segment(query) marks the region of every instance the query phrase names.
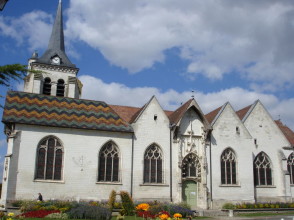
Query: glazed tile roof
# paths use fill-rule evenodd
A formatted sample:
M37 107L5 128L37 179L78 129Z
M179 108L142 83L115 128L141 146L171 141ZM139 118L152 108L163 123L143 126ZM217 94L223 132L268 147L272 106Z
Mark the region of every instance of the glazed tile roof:
M6 102L4 108L2 121L5 123L15 123L39 125L76 128L83 129L89 129L110 131L129 132L133 132L133 128L108 105L104 102L79 99L75 99L62 97L49 96L37 94L11 91L7 93Z
M290 143L292 147L293 146L294 148L294 133L290 128L285 125L279 120L275 120L276 123L282 132Z
M109 105L122 119L129 123L132 123L134 119L139 113L141 110L141 108L135 107L125 106L113 105Z

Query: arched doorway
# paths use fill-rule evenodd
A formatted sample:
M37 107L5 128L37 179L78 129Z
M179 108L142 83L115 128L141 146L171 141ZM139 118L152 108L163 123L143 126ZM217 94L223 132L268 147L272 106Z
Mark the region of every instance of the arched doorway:
M187 155L186 155L182 162L182 200L190 205L192 209L196 209L197 205L198 192L197 189L197 183L201 181L201 167L200 162L198 157L195 153L191 153Z
M195 181L191 180L187 180L183 182L182 191L182 195L183 201L190 205L192 209L196 209L197 205L197 183Z

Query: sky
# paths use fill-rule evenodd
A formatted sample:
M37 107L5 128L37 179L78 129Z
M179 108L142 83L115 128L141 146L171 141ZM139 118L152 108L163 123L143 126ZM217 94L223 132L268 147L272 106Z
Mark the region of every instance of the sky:
M80 69L78 76L83 84L82 98L103 101L111 104L141 107L155 94L164 110L174 110L193 96L205 114L230 101L236 111L252 104L259 99L267 109L274 120L279 119L294 131L294 18L294 0L204 0L123 0L63 0L63 12L66 52L72 62ZM26 64L34 51L42 55L47 47L59 0L10 0L0 14L0 65L17 63ZM0 132L0 162L3 167L3 158L6 153L6 137ZM23 82L13 82L9 88L0 87L0 95L5 97L7 89L22 90ZM0 104L4 104L5 98L0 98Z

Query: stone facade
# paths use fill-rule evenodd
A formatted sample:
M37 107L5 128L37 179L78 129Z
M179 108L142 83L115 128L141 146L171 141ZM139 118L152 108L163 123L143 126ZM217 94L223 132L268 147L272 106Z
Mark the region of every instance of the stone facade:
M141 108L125 106L115 106L102 102L80 99L82 85L77 78L78 69L68 60L63 45L59 48L53 40L59 37L58 42L63 42L62 28L54 26L63 22L55 22L47 52L40 58L35 54L29 61L29 67L40 72L30 73L25 80L24 92L8 92L2 120L4 122L8 145L4 163L1 203L5 205L10 201L21 199L34 199L40 191L46 200L50 199L73 200L107 200L111 191L128 191L135 201L154 200L176 202L186 201L193 208L209 209L221 207L226 202L240 203L244 202L277 201L287 202L292 200L294 193L290 179L294 180L293 156L294 132L279 122L274 121L260 101L236 112L229 102L205 116L196 101L192 98L174 111L164 111L155 96ZM45 77L50 77L49 94L44 94ZM57 84L60 78L65 84L57 98ZM62 18L60 2L56 19Z

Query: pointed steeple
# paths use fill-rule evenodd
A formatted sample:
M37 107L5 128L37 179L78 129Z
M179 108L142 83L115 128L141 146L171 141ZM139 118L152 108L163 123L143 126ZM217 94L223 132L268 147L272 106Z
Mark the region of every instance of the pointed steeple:
M51 64L65 66L71 67L75 67L68 58L65 52L64 41L63 21L62 8L62 4L61 0L59 0L59 2L55 20L52 31L50 39L47 50L45 52L37 61L39 63Z

